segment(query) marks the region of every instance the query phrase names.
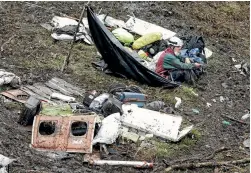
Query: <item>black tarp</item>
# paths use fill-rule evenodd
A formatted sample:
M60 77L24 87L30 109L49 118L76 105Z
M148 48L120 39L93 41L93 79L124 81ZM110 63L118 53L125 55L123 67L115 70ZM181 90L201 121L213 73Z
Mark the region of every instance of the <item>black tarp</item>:
M126 77L137 81L141 83L149 85L149 86L173 88L179 86L179 85L162 77L144 66L137 60L139 58L137 54L133 54L126 50L123 46L96 16L91 8L87 6L87 17L89 25L89 29L91 33L94 43L102 56L104 60L108 65L108 67L112 72L121 74Z

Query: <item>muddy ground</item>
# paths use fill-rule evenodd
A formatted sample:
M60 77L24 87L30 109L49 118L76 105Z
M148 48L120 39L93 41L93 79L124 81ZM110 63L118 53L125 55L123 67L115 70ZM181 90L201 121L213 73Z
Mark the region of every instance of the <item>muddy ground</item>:
M133 13L137 17L159 25L176 32L181 36L194 35L202 35L206 42L206 46L215 52L209 61L208 74L198 82L198 86L194 88L186 86L171 90L149 87L130 80L124 80L103 74L92 67L90 63L96 60L96 50L94 46L88 46L83 43L78 43L74 47L69 69L62 75L59 70L70 47L70 43L64 42L54 42L51 38L49 32L42 28L40 24L51 20L54 15L66 15L78 18L85 2L0 2L0 44L2 48L0 55L0 67L20 76L24 84L38 82L44 82L52 77L57 76L85 89L90 90L106 91L111 82L121 82L127 84L136 84L144 88L150 100L162 100L169 106L173 107L175 102L174 97L178 95L182 100L182 106L177 111L186 121L195 125L195 130L179 143L167 143L161 142L157 139L152 143L150 148L146 148L136 153L140 144L121 144L110 146L117 152L112 155L102 157L106 159L131 160L141 160L154 161L155 165L153 170L140 170L132 168L114 167L94 167L82 164L83 154L73 154L71 159L62 161L51 159L41 153L29 148L31 133L17 124L19 105L0 103L0 154L18 159L11 168L11 172L58 172L67 173L72 172L76 173L85 172L164 172L167 164L180 163L176 160L190 159L190 162L203 162L208 156L210 161L220 161L235 160L249 157L249 150L241 144L250 134L250 124L243 124L227 119L225 115L240 119L250 108L249 88L250 88L249 76L242 76L233 66L244 61L249 62L250 29L249 2L91 2L90 6L97 12L102 8L102 12L114 17L125 20ZM212 167L186 170L175 170L172 172L249 172L249 163L235 166L228 165L217 168ZM212 153L222 147L228 148L224 151L216 153L214 157L209 157ZM229 121L231 125L226 126L222 124L223 119ZM195 114L190 110L194 108L198 109L200 114ZM223 102L219 102L220 95L227 99ZM198 93L198 97L192 96L191 91ZM209 108L205 107L207 102L213 105ZM235 58L238 62L233 62L231 58ZM226 83L227 87L223 87L221 83ZM211 100L216 98L216 104Z

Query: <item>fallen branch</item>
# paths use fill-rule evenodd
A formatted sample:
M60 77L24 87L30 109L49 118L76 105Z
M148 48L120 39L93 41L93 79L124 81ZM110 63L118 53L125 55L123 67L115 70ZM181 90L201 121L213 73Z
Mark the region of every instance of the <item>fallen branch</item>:
M199 157L195 157L197 156L193 157L185 158L178 160L176 160L169 162L164 159L162 160L166 166L169 166L173 164L185 162L190 161L195 161L198 160L199 161L203 158Z
M11 41L16 35L14 35L10 37L7 41L2 44L1 48L1 52L3 52L4 48L3 47Z
M231 120L239 123L244 124L246 125L247 123L240 120L238 120L232 117L225 115L222 116Z
M175 160L169 163L165 160L162 161L168 166L172 164L185 162L190 161L194 161L192 162L196 161L209 160L214 158L217 152L218 153L226 150L230 150L229 149L225 147L222 147L214 151L209 155L206 157L205 156L203 157L196 156L187 158L184 158L180 160Z
M214 162L210 162L194 163L189 163L173 165L165 169L166 172L169 172L175 169L182 169L195 168L208 167L225 166L241 164L248 163L250 162L250 158L243 158L245 159L238 160L228 161Z
M215 150L212 154L205 158L205 160L209 160L214 158L217 152L218 153L226 150L230 150L228 148L222 147L219 149Z

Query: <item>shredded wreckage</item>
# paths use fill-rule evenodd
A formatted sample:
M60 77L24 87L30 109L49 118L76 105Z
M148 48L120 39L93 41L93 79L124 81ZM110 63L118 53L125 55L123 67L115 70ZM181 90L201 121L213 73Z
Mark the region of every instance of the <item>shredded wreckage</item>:
M169 110L162 101L156 101L148 103L147 96L141 88L137 86L127 86L120 84L111 85L110 89L105 93L99 93L96 91L86 92L84 89L74 86L60 78L53 78L45 83L38 83L22 86L21 81L15 74L0 70L0 85L8 85L16 89L6 90L1 93L4 102L14 101L23 104L24 108L19 117L18 123L31 128L32 134L30 147L41 152L48 152L85 153L84 162L95 165L111 165L132 166L138 168L152 168L154 163L143 161L131 161L101 160L100 155L98 151L93 150L93 146L98 145L107 152L106 144L112 144L120 137L136 142L155 136L165 140L176 142L180 140L190 132L193 128L192 124L182 129L182 117L163 110ZM108 29L116 27L124 28L132 32L141 36L154 32L161 32L163 41L177 34L166 29L139 19L132 17L126 22L118 20L106 15L99 15L98 18L88 6L87 11L87 18L84 18L77 34L77 40L83 39L88 44L95 44L99 51L104 61L100 67L108 69L112 72L138 81L153 86L165 86L171 88L179 85L162 77L146 66L146 61L142 60L138 55L127 50L123 46ZM78 22L70 18L55 16L52 20L51 24L42 24L43 27L53 32L51 36L57 40L72 40L74 31ZM7 172L8 165L12 163L16 159L10 159L0 154L0 163L1 167L0 172ZM208 59L212 54L209 49L205 48L204 53ZM176 98L175 109L181 104L181 98ZM240 72L244 65L236 67ZM243 73L249 71L245 67ZM153 64L157 62L154 57ZM158 55L157 51L152 55Z

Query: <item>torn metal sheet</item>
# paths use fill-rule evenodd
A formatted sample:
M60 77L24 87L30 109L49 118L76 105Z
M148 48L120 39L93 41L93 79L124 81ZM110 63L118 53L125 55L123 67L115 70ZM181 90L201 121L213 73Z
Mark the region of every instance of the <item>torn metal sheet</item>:
M61 41L69 41L74 39L74 36L73 35L63 34L52 33L51 36L53 39ZM76 39L76 41L83 39L84 41L85 42L90 45L94 44L93 43L91 40L91 39L87 34L87 32L85 35L81 34L77 34Z
M17 90L10 90L2 92L1 91L1 95L5 96L6 97L21 103L24 103L28 100L29 96L27 93L19 89L15 89Z
M51 94L56 92L60 92L59 94L64 93L62 94L69 95L73 95L82 96L85 91L68 83L62 79L58 78L54 78L52 79L46 83L48 85L46 86L41 83L35 83L34 85L30 85L22 86L20 89L12 90L5 91L1 93L0 94L6 97L19 102L24 103L26 102L29 97L29 96L33 96L38 99L51 104L54 105L58 105L63 103L62 101L56 100L50 100L51 98Z
M192 130L193 126L193 125L187 127L181 131L179 131L182 121L182 117L180 116L175 116L154 111L142 108L138 108L137 105L122 105L123 114L121 120L122 124L145 132L155 134L153 135L158 136L175 142L180 140L183 137L190 131Z
M94 145L98 143L105 144L111 144L115 142L119 135L119 130L121 126L120 118L120 114L119 113L116 113L112 114L102 120L102 124L100 129L99 129L98 133L93 140L92 143Z
M211 57L213 53L211 50L205 47L204 49L205 53L205 56L207 59Z
M83 93L85 93L85 91L79 88L74 86L67 82L61 79L54 77L56 78L53 78L49 81L45 83L45 85L51 88L61 92L62 93L66 95L70 95L70 96L72 95L83 96Z
M71 84L67 82L62 79L55 77L50 80L66 87L68 89L74 94L77 95L82 96L83 93L85 93L85 90L82 89Z
M4 167L10 164L17 159L11 159L5 156L0 154L0 166L3 166Z
M101 22L105 25L109 27L117 27L115 28L119 27L122 28L126 28L126 25L124 21L116 19L112 17L108 16L104 14L99 15L97 16Z
M28 86L24 86L29 89L35 93L36 93L41 96L47 99L50 99L50 95L48 95L45 93L41 91L43 90L39 90L41 89L35 87L31 85L26 85Z
M54 16L51 21L52 22L50 22L53 27L56 28L61 28L65 26L72 25L78 25L78 22L76 20L72 19L71 19L67 17Z
M17 159L11 159L5 156L0 154L0 173L8 173L7 168L6 167L14 161Z
M32 91L28 88L24 86L25 87L22 87L19 89L27 93L28 94L30 95L28 96L34 96L36 98L45 102L47 102L54 105L58 104L58 103L51 101L50 100L43 97L36 93Z
M162 39L166 40L174 36L176 33L174 32L159 26L145 21L134 17L130 16L129 20L126 23L126 28L131 31L142 36L143 35L154 32L161 32L162 34Z
M46 82L45 85L53 89L62 93L66 95L72 95L72 93L66 90L68 89L64 88L63 87L58 85L50 80L51 81Z
M31 147L37 149L37 150L54 151L79 152L77 153L92 153L92 146L91 142L93 138L95 125L96 116L91 115L79 116L62 117L45 116L37 115L34 120L32 132Z
M57 28L58 29L61 29L65 27L73 26L77 26L78 24L78 23L75 19L67 18L69 17L64 17L54 16L51 22L51 27L50 27L47 25L44 24L41 26L47 29L51 29L50 30L55 32L51 34L52 37L57 40L72 40L74 39L74 35L73 34L71 35L66 32L64 33L59 33L61 34L56 33ZM78 40L82 39L87 43L90 45L94 44L93 43L91 38L86 30L85 26L84 26L81 24L80 23L79 31L77 34L76 40ZM73 30L71 30L72 33L76 32Z
M20 77L16 76L14 73L8 72L3 69L0 69L0 86L7 84L8 84L13 87L16 88L18 88L21 84L21 82Z
M34 83L33 86L38 89L45 94L50 96L54 91L55 93L55 91L49 88L48 87L41 83Z

